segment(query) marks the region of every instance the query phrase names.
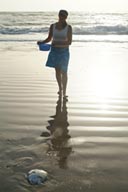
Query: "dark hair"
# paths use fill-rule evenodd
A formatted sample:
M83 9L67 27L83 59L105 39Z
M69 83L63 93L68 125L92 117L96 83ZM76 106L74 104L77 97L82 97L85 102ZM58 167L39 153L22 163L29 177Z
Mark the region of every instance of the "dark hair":
M68 12L65 10L60 10L59 13L59 15L62 15L67 17L68 16Z

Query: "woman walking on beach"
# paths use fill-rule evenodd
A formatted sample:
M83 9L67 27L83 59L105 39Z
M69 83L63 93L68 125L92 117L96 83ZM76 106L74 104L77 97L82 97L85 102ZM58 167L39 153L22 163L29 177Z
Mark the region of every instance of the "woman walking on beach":
M71 45L72 41L72 28L71 26L67 24L66 20L68 16L68 12L65 10L60 10L58 15L59 17L59 19L57 23L51 24L49 31L48 37L43 41L39 41L37 42L38 44L42 43L46 43L52 41L52 43L51 50L50 50L46 64L46 66L55 68L56 78L58 85L59 89L58 93L61 97L62 94L64 98L68 97L66 95L67 79L68 80L67 74L69 59L69 45Z

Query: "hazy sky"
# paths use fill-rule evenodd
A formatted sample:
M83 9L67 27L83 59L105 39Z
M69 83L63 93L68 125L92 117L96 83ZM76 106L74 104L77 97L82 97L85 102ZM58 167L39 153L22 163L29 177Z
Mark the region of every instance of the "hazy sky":
M128 0L0 0L0 11L57 11L60 9L66 9L69 11L77 11L96 12L128 12Z

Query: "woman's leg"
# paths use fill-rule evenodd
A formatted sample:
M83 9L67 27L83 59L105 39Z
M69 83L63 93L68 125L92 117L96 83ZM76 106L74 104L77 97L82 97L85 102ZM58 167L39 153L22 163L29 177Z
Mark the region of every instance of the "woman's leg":
M67 81L68 80L67 73L66 72L62 72L62 80L63 90L63 94L64 98L66 95Z
M61 77L62 79L61 74L61 70L57 68L55 68L56 75L56 79L58 84L59 90L59 94L61 94L62 88L62 82Z

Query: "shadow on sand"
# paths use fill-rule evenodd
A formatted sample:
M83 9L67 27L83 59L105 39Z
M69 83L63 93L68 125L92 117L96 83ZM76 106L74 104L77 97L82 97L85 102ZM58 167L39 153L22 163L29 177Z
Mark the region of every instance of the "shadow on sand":
M67 101L66 99L62 99L62 97L59 97L57 103L56 107L56 111L55 115L49 117L53 119L48 120L49 125L46 128L50 131L48 132L44 132L40 135L42 136L49 137L50 135L50 142L49 147L47 153L56 155L57 157L58 163L60 168L64 168L64 169L68 167L67 165L67 161L68 157L72 151L72 148L70 144L69 145L69 140L71 137L69 134L68 125L69 127L68 118L67 105Z

